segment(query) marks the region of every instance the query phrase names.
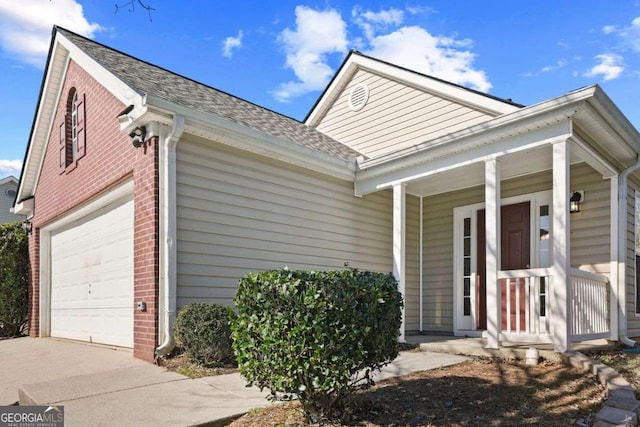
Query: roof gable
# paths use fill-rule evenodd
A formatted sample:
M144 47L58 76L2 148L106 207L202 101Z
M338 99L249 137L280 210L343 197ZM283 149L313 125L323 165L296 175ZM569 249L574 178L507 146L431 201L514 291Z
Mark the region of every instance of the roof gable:
M344 143L368 157L373 158L404 148L413 146L493 119L495 115L460 102L434 94L421 88L406 84L360 67L355 71L348 84L330 105L316 129Z
M357 73L363 71L378 75L406 86L413 87L424 92L451 101L494 117L521 109L522 105L458 85L395 65L387 62L364 55L356 51L351 51L336 74L305 119L305 123L312 127L318 127L331 107L350 84Z
M350 159L359 155L355 151L296 120L237 97L118 51L63 29L58 30L62 34L114 75L143 96L155 98L198 111L211 114L305 147L324 152L342 159Z

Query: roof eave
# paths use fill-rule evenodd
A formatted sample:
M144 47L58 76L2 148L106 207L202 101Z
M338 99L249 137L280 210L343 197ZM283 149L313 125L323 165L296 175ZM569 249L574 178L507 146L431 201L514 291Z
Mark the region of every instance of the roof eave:
M174 114L180 114L185 117L186 127L185 132L219 142L229 146L309 169L313 171L345 180L353 181L355 174L355 158L347 160L338 158L325 152L300 145L286 139L276 137L222 117L190 108L148 95L145 100L148 113L138 118L139 122L158 120L168 125L170 117Z
M66 70L68 52L57 45L57 31L54 25L52 32L52 37L37 103L21 171L19 183L14 205L32 197L37 183L37 179L44 155L46 141L42 143L44 127L50 130L51 125L42 124L48 117L52 117L54 108L51 103L43 102L45 98L57 95L61 87L61 76ZM55 72L54 66L63 64L64 70L59 73Z
M125 105L135 105L135 111L143 111L144 96L119 79L69 40L54 27L50 49L32 126L23 164L18 191L16 196L15 203L28 199L34 195L44 159L48 138L51 134L55 113L60 97L69 62L72 59L91 72L94 77Z
M589 105L599 114L602 119L613 131L616 135L636 153L640 153L640 133L605 92L604 92L598 84L594 86L594 96L588 100Z
M425 162L433 150L448 146L451 151L457 152L480 142L508 138L516 132L526 131L526 129L542 126L550 122L571 118L577 111L583 107L586 101L594 96L597 88L592 86L502 116L496 118L489 121L436 139L361 162L358 166L358 171L366 172L367 176L378 176Z

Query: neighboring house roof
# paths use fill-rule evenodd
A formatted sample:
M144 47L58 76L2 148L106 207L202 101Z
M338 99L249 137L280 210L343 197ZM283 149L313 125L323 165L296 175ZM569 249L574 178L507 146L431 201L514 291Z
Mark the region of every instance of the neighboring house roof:
M358 70L365 70L406 85L412 86L441 97L453 100L461 104L465 104L494 116L512 112L524 107L514 102L468 88L396 65L382 60L365 55L357 51L351 50L327 87L318 99L304 121L309 126L316 127L320 122L332 104L349 83Z
M177 104L222 117L276 137L285 139L294 143L328 153L344 160L356 157L360 154L345 145L311 128L296 120L211 87L113 49L62 28L57 30L86 53L132 88L142 94L149 95Z
M0 186L10 183L18 184L18 180L13 176L7 176L7 177L0 179Z

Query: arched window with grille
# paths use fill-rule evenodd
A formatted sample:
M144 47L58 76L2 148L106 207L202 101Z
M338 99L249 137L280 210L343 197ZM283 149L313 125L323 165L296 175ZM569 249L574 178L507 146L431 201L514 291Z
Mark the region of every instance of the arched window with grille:
M59 133L60 145L59 150L60 154L59 163L59 169L60 173L74 169L77 165L77 161L85 155L86 151L86 134L85 130L86 126L85 113L85 98L84 94L79 94L75 87L68 91L65 115L59 126Z

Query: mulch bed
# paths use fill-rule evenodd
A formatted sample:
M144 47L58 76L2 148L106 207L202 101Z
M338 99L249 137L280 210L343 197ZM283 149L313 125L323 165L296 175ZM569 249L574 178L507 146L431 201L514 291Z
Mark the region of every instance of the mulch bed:
M378 426L515 426L537 425L546 426L588 425L600 408L604 397L604 388L589 374L583 374L572 368L557 363L545 362L536 366L527 366L521 361L508 361L481 359L474 359L464 363L435 370L419 372L409 375L382 381L369 390L359 393L355 400L355 416L345 425ZM236 427L305 425L298 402L290 402L252 411L230 425Z

